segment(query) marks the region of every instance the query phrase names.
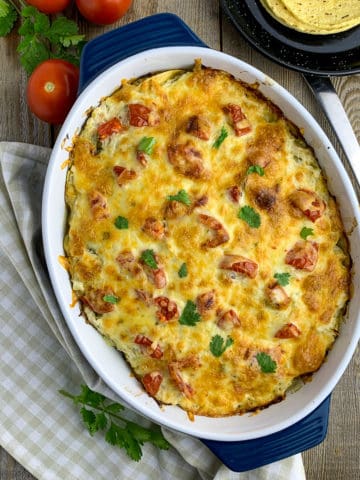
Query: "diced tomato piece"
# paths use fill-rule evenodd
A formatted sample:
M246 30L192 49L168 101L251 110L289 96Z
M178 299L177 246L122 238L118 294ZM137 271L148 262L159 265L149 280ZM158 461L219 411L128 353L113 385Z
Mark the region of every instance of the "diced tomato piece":
M154 345L154 342L144 335L138 334L135 338L135 343L142 346L147 348L147 352L149 353L152 358L160 359L163 355L163 351L161 349L159 345Z
M286 339L299 337L298 336L302 333L301 332L296 325L292 323L288 323L279 329L275 335L276 338Z
M325 202L314 192L309 190L303 189L297 189L290 197L290 201L292 205L303 213L307 217L313 222L314 222L321 217L326 207Z
M123 126L119 118L115 117L110 120L100 125L99 126L97 130L98 135L100 140L103 140L115 133L119 133L123 130Z
M113 295L113 292L103 289L90 290L92 291L87 292L85 296L80 297L80 300L84 303L94 312L98 314L104 314L113 311L115 307L112 303L104 301L104 297L109 294Z
M232 329L235 327L239 327L241 324L240 320L236 312L232 309L229 310L225 312L220 312L220 315L217 324L220 329L225 330L227 331Z
M168 366L169 373L171 377L176 384L179 389L187 398L192 398L190 397L194 394L194 390L190 384L186 383L183 379L181 375L180 370L184 368L197 368L201 365L199 360L196 356L192 355L181 360L175 361L170 362Z
M241 192L238 186L236 185L233 186L228 188L228 193L230 198L234 203L238 203L241 196Z
M158 306L158 310L156 314L160 321L161 322L166 322L177 319L179 315L177 304L173 301L164 296L159 296L154 299L155 304Z
M196 300L196 304L198 312L202 315L207 313L215 308L216 297L215 296L215 292L216 291L213 290L206 292L197 296Z
M144 105L135 103L137 104L130 104L128 105L129 111L129 121L130 125L137 127L149 126L149 116L151 112L151 109L150 109Z
M93 217L95 220L99 220L103 219L108 218L110 214L109 214L107 202L106 198L99 192L97 191L92 191L88 196L89 202Z
M212 238L206 241L202 244L203 247L214 248L222 244L227 242L230 238L228 233L222 224L215 218L211 216L204 214L199 214L199 219L200 223L204 225L209 229L213 231Z
M126 168L118 165L113 166L113 171L116 177L117 182L119 186L121 186L136 178L137 175L135 171Z
M170 144L167 149L167 152L169 161L173 166L176 171L186 176L193 178L208 178L209 174L205 167L202 154L190 141L184 144Z
M290 304L291 300L289 296L287 294L283 287L276 282L271 283L266 289L266 293L267 297L271 304L273 306L280 309L284 309Z
M155 372L148 373L143 376L142 381L143 384L145 389L149 395L154 396L156 395L161 385L163 378L162 374L158 371L153 371Z
M203 140L209 140L210 136L210 125L208 121L204 117L195 115L190 117L187 123L186 128L186 132L194 136Z
M241 106L234 104L229 104L223 108L224 112L230 115L236 136L242 136L248 133L252 130L252 127L246 116L243 112Z
M293 248L286 253L285 263L292 266L297 269L308 271L310 272L314 270L318 259L318 251L319 247L316 242L304 241L300 241L295 244Z
M233 255L229 254L224 256L220 264L221 269L234 271L234 272L246 275L251 278L255 278L257 274L258 268L258 264L251 260L239 255Z
M164 238L165 234L165 228L163 222L153 217L147 217L145 221L143 228L144 232L148 234L150 236L156 239L160 239Z

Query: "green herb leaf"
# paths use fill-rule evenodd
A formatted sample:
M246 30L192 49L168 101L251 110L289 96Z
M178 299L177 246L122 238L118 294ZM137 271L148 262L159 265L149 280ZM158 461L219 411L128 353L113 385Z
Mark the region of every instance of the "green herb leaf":
M274 277L277 281L277 283L281 286L285 286L289 284L289 279L291 275L288 273L276 273L275 272Z
M258 228L261 224L261 220L260 216L252 207L248 206L244 206L239 210L238 214L238 218L239 218L243 220L252 228Z
M188 206L192 203L188 194L185 190L181 189L176 195L169 195L167 198L168 200L173 201L177 201L182 203Z
M79 34L77 23L62 16L57 16L51 23L51 17L42 13L32 6L21 7L22 24L19 28L18 33L22 37L17 49L20 56L20 62L28 74L31 74L34 69L42 62L51 58L64 59L78 66L80 57L81 50L85 43L85 36ZM16 11L12 5L5 0L0 0L0 35L4 35L8 33L12 27L17 17ZM3 17L2 13L7 13Z
M247 175L254 173L256 173L260 176L263 176L265 172L264 173L264 168L258 165L251 165L248 169L246 173L247 173Z
M37 37L33 36L25 36L19 44L17 50L20 55L20 62L28 74L31 74L34 69L42 62L49 59L50 54L48 49Z
M179 322L180 324L190 326L195 326L201 319L201 317L197 310L196 305L195 303L190 300L188 300L181 315L180 314Z
M93 407L97 407L101 404L103 403L106 398L106 397L99 393L93 391L85 385L81 385L81 394L78 395L73 397L73 402L82 404L80 403L86 404Z
M80 411L82 418L82 419L90 434L92 436L96 433L97 429L96 420L96 416L94 412L84 407L83 406L80 410Z
M0 0L0 36L6 36L12 29L17 19L17 13L13 5L4 0Z
M103 301L109 303L114 304L118 303L119 299L119 298L113 295L109 294L110 295L104 295L103 297Z
M51 43L59 43L65 46L63 42L67 39L78 36L80 37L76 43L84 39L84 35L79 35L78 26L75 21L69 19L63 16L59 16L52 22L51 26L45 34Z
M301 231L300 233L301 239L302 237L305 241L309 235L314 235L314 232L312 228L307 228L309 227L304 226Z
M277 365L275 361L267 354L263 352L259 352L256 356L257 361L263 373L273 373L276 371Z
M187 267L186 263L183 263L180 268L178 272L178 276L181 278L183 278L187 277L188 273Z
M156 143L156 139L153 137L143 137L140 141L138 147L137 146L138 151L141 151L149 155L150 155L153 153L153 149Z
M225 127L223 126L219 135L213 144L213 148L214 148L218 149L223 142L228 136L228 133Z
M158 269L158 264L157 264L153 250L148 249L143 252L142 251L141 259L146 265L153 269Z
M128 220L125 217L119 216L115 219L115 221L114 223L117 229L128 229L129 225L129 224Z
M147 428L126 419L119 415L119 412L125 408L122 405L114 402L101 394L90 389L86 385L81 386L82 392L78 395L74 395L64 390L60 390L61 394L70 399L77 405L81 405L80 413L83 421L91 436L93 436L96 432L106 430L105 437L106 442L114 446L125 449L128 456L135 461L139 461L142 455L141 445L147 442L151 443L157 447L166 450L170 448L170 445L164 437L158 427L152 428ZM122 422L123 426L118 425L115 421Z
M233 339L231 337L227 337L226 342L220 335L216 335L212 337L210 344L210 350L212 354L216 357L220 357L225 351L228 348L234 343Z

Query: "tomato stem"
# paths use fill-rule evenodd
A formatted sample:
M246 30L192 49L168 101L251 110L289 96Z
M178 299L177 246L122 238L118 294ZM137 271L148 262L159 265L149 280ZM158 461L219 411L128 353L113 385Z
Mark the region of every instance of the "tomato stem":
M56 88L54 83L50 81L49 81L47 82L46 82L44 86L44 91L45 89L46 93L52 93L55 89Z

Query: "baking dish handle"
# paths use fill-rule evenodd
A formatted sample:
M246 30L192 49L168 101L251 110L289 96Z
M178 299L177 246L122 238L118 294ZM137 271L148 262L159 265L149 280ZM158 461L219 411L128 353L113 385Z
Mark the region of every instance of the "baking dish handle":
M360 188L360 148L359 144L343 106L329 77L321 77L309 74L304 76L307 84L321 106L345 154L345 158L356 180L358 188Z
M161 13L150 16L110 31L93 39L86 44L83 50L80 62L80 72L79 93L97 76L106 69L125 58L149 49L172 46L193 46L208 47L178 16L168 13Z
M295 424L285 429L270 435L256 439L244 441L224 442L208 440L202 440L205 445L228 467L233 471L240 472L251 470L288 457L314 447L323 441L327 432L330 403L330 394L315 410L306 417Z

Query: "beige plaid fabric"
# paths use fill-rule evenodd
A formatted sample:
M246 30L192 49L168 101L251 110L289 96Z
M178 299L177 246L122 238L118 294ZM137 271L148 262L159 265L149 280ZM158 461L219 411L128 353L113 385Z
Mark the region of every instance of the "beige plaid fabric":
M164 433L173 446L169 451L161 451L150 445L143 446L143 456L140 462L131 461L124 452L107 444L100 433L91 438L82 424L76 407L57 392L62 388L77 394L80 384L84 383L112 398L117 398L102 382L84 359L67 328L58 307L41 260L41 245L40 220L42 187L50 150L29 145L2 142L0 146L0 290L0 313L1 317L0 340L0 444L37 478L47 480L123 479L150 480L240 479L255 480L305 480L301 454L249 472L234 473L227 468L198 440L163 428ZM125 415L144 426L150 422L128 409Z

